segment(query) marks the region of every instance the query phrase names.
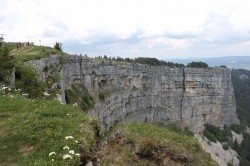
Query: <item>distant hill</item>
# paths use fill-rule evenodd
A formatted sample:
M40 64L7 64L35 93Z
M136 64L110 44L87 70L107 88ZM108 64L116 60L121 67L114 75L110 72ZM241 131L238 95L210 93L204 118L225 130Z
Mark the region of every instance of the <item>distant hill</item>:
M212 67L217 66L225 65L229 68L240 69L245 69L250 70L250 56L226 56L224 57L206 58L195 58L177 59L164 59L167 61L172 61L176 63L182 63L186 65L187 64L193 61L201 61L206 63L210 66Z

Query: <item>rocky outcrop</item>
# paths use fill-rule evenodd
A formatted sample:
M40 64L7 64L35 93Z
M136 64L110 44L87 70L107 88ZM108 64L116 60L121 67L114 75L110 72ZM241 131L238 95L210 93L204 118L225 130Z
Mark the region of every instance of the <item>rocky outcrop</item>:
M233 166L239 166L240 162L238 158L238 155L236 151L230 148L227 150L224 149L222 144L221 143L217 141L216 143L210 141L205 137L201 135L197 134L195 136L199 142L201 146L205 151L209 153L213 160L214 160L221 166L228 166L230 162Z
M65 103L65 90L70 89L73 83L82 84L86 87L95 101L95 106L87 111L103 123L102 131L106 131L118 124L134 122L159 122L164 124L173 122L179 124L180 126L187 127L196 133L203 131L205 124L211 124L222 127L228 125L238 123L236 112L236 105L234 96L234 92L231 81L230 70L223 68L208 68L204 69L190 68L173 68L162 66L157 67L137 64L119 64L113 61L107 61L84 58L77 56L66 56L63 61L56 55L49 58L45 58L28 62L41 73L41 77L45 79L44 67L53 65L57 67L61 75L60 85L62 94L62 99Z

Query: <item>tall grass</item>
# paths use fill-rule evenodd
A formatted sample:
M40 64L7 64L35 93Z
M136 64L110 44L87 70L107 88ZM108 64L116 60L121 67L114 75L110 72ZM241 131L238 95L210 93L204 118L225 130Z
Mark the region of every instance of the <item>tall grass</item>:
M68 154L69 150L63 150L63 147L67 146L76 153L81 153L88 152L95 143L93 126L91 126L92 120L81 111L67 105L62 105L53 101L31 100L19 95L14 95L11 97L7 95L0 94L0 159L0 163L7 165L15 164L24 165L51 165L52 159L54 160L54 165L79 164L80 160L78 156L72 155L73 159L63 160L63 155ZM65 139L66 136L73 136L75 139ZM57 154L49 157L50 152L55 152Z

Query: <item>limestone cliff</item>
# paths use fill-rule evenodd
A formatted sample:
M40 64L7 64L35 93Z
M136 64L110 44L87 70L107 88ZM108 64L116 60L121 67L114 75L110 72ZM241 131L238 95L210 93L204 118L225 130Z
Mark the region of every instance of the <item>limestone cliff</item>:
M77 56L64 56L63 63L59 56L55 55L47 58L27 62L32 65L41 74L41 78L44 79L49 75L43 71L45 66L57 66L57 70L61 75L61 79L60 83L62 99L65 103L65 90L70 89L72 84L81 84L85 86L95 101L95 106L87 111L103 123L102 131L108 130L118 123L141 122L145 121L167 123L173 122L190 129L196 133L203 131L204 124L208 123L222 127L231 124L238 123L238 119L236 115L236 106L233 87L232 88L230 70L223 68L208 68L204 69L190 68L172 68L164 66L157 67L137 64L128 64L124 65L111 61L106 61L84 58Z

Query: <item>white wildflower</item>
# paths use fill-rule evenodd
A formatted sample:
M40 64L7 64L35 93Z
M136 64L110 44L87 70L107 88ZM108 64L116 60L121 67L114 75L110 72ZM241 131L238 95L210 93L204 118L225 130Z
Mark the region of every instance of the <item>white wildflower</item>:
M66 146L64 148L63 146L63 151L65 149L69 150L69 148L70 147Z
M69 153L70 154L74 154L75 153L74 150L70 150Z
M11 88L8 88L8 91L11 91Z
M45 96L49 96L51 95L45 92L44 93Z
M73 106L74 107L78 105L77 103L74 103Z
M7 87L3 86L2 89L3 90L7 89Z
M53 155L57 155L56 154L55 152L51 152L50 151L49 156Z
M17 91L21 91L21 89L17 89Z
M77 139L76 141L75 139L75 143L78 143Z
M75 138L72 136L66 136L65 138L66 140Z
M67 113L67 117L68 116L71 114Z
M64 154L66 155L63 155L63 159L72 159L72 156L68 154Z
M79 153L75 153L75 156L80 156L80 154Z

